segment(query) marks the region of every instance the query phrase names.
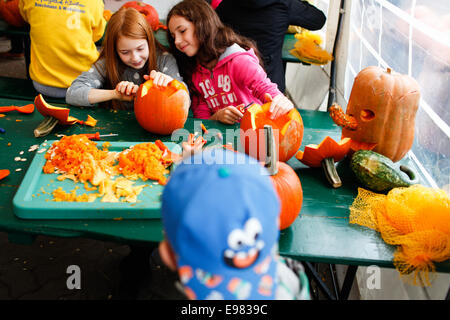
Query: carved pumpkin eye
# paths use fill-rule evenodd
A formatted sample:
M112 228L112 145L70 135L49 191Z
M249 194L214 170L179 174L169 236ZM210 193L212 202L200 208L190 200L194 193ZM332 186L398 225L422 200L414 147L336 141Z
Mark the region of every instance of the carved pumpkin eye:
M360 113L360 118L364 121L370 121L374 119L375 117L375 116L374 112L368 109L362 109Z

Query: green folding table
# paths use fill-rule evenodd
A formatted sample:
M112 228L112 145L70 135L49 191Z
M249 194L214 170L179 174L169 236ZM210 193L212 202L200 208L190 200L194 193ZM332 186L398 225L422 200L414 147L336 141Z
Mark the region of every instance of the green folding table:
M132 111L114 111L103 109L77 108L72 107L70 114L82 120L86 120L88 113L98 120L97 125L93 128L80 125L64 126L57 126L49 136L37 138L33 134L33 130L44 118L36 111L32 114L21 114L17 112L10 112L0 119L0 125L6 132L0 134L0 169L8 169L12 172L8 177L0 181L0 231L7 232L11 241L20 242L32 241L35 235L46 235L64 237L82 237L152 246L163 238L160 218L147 219L97 220L91 219L69 220L58 220L20 219L14 214L13 199L33 158L37 151L29 152L30 146L56 139L55 134L102 133L118 133L117 137L106 138L105 141L129 142L146 142L158 139L168 142L180 143L183 135L172 136L162 136L151 134L140 127ZM346 297L358 266L376 265L383 267L393 267L393 255L395 248L385 243L377 232L361 226L349 224L349 208L357 193L357 184L345 161L338 164L337 168L344 185L336 190L330 187L321 170L308 168L294 158L288 161L300 178L303 190L303 204L300 214L291 227L281 232L279 244L280 254L308 263L312 262L350 265L342 298ZM305 129L301 148L310 143L317 144L327 135L340 140L340 129L334 125L326 112L300 110ZM215 121L201 120L188 118L184 128L191 133L202 133L201 122L211 133L218 129L227 141L239 127L221 124ZM24 105L33 102L29 100L16 100L0 98L0 105ZM437 264L437 271L450 272L450 261ZM403 159L404 163L414 167L414 163L408 159ZM13 161L18 156L28 159L25 161ZM204 136L209 142L215 139L211 136ZM237 146L237 139L234 135L233 143Z

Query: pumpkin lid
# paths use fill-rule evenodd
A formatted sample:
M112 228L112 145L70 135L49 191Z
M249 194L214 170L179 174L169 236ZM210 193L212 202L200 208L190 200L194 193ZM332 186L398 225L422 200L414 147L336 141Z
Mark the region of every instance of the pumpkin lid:
M277 264L275 248L279 234L278 225L279 201L266 169L254 159L244 154L220 149L208 149L187 158L175 169L163 191L162 200L161 215L166 237L176 254L179 274L188 296L197 299L215 298L228 299L273 299L276 291L276 281L275 276ZM265 291L258 290L262 282L268 285Z

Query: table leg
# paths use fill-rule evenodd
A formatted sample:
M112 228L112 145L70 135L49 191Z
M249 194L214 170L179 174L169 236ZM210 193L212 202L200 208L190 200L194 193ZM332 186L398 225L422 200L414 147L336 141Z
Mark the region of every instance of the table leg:
M341 289L340 295L340 299L345 300L347 300L350 293L357 270L358 266L353 265L349 265L347 269L346 274L343 285Z
M306 271L308 276L311 280L314 280L317 285L318 285L320 290L326 295L328 299L332 300L336 300L336 298L322 280L320 276L316 271L310 262L303 262Z
M339 291L339 285L336 276L335 265L331 264L329 264L329 266L330 274L333 285L333 287L336 299L339 300L340 300Z

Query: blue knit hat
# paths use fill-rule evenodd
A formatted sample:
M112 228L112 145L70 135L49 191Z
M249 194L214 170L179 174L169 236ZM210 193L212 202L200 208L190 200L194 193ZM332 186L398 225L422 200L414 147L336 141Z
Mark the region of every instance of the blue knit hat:
M188 297L194 299L274 299L276 288L276 264L277 244L279 235L278 218L280 206L277 194L268 175L267 170L254 159L243 154L225 150L213 149L194 154L189 164L185 161L175 169L163 191L162 200L162 217L166 238L176 253L179 276Z

